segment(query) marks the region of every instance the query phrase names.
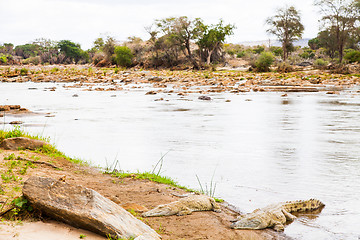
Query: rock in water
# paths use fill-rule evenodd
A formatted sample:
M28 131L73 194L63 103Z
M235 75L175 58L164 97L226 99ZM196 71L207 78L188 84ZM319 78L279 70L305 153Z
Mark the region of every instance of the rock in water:
M16 137L14 138L8 138L2 141L0 145L0 148L7 149L5 150L10 150L27 149L34 150L38 148L40 148L49 143L47 143L43 141L33 139L22 137Z
M198 99L201 100L208 101L212 100L211 97L207 96L199 96Z
M160 236L152 229L147 225L137 219L121 207L110 200L104 197L94 190L79 186L74 185L48 178L32 176L26 181L23 188L23 195L32 203L34 207L44 212L49 216L73 226L89 230L105 236L110 234L114 238L135 238L135 240L145 239L150 240L160 240Z

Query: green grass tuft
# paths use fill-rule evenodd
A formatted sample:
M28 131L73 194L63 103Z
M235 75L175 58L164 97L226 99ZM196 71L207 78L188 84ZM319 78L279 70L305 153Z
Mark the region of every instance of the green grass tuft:
M37 135L31 135L27 133L20 128L20 126L15 126L12 130L6 131L8 130L0 130L0 142L4 140L4 139L18 137L25 137L33 139L40 140L48 142L50 141L50 139Z
M72 158L67 156L62 152L60 151L54 146L49 143L50 141L50 138L43 137L38 135L31 135L27 133L20 128L20 126L15 126L12 130L8 131L4 130L0 130L0 142L4 140L4 139L16 137L26 137L32 139L41 140L47 142L48 144L43 146L43 147L36 150L33 152L40 153L41 153L50 157L59 158L63 158L67 160L76 164L83 165L90 165L87 162L77 158Z
M114 177L120 178L129 178L145 180L145 179L148 180L155 182L165 184L174 187L179 188L185 190L189 192L194 192L194 190L188 188L180 185L175 181L169 177L163 176L162 176L149 172L128 173L124 172L105 172L106 174L110 174Z

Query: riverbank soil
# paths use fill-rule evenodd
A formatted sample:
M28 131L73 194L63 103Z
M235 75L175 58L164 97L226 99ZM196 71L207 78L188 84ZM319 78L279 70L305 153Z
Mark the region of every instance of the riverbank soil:
M2 211L10 207L10 203L13 199L22 195L22 186L24 181L31 176L50 177L56 179L64 178L66 182L93 189L106 197L123 206L134 215L157 231L165 239L235 239L286 239L285 235L269 230L252 231L248 230L234 230L229 228L230 220L235 218L238 214L221 204L222 213L208 212L195 212L190 215L184 216L141 218L141 210L150 209L160 204L168 203L179 199L176 195L187 194L185 190L145 180L140 180L133 177L125 178L117 178L93 168L83 165L75 164L63 158L54 158L30 151L20 151L0 150L0 167L1 177L0 182L1 190L0 199ZM2 217L0 225L0 240L17 239L35 239L39 240L58 239L79 239L80 235L86 239L98 240L106 238L84 230L75 228L49 219L45 217L40 221L30 217L23 219L13 215L13 222ZM51 164L41 164L42 161ZM30 164L26 159L33 161Z

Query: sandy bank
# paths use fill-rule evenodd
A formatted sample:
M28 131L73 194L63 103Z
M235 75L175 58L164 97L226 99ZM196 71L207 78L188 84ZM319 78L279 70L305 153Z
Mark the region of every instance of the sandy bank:
M66 176L66 182L87 187L95 190L104 196L112 200L116 203L122 205L126 204L132 213L159 233L163 239L279 239L285 239L284 235L275 233L271 230L259 231L244 231L234 230L229 228L229 220L233 219L237 214L222 205L222 213L208 212L196 212L190 215L184 216L179 216L144 218L140 218L140 214L136 212L136 208L145 208L150 209L160 204L168 203L179 199L172 194L186 194L184 190L145 180L136 179L135 176L119 179L103 173L93 168L82 166L72 163L65 159L51 157L29 151L20 151L0 150L0 170L1 174L8 174L10 167L14 176L13 180L7 181L1 180L0 184L5 193L0 196L0 202L6 202L7 198L12 199L21 195L21 188L24 181L32 175L47 177L58 178ZM104 239L104 237L79 229L73 228L64 224L46 220L46 222L37 222L33 223L22 220L23 224L16 224L17 221L11 223L10 225L6 223L1 224L0 240L17 239L79 239L80 234L87 235L86 239ZM47 165L41 164L35 164L24 171L25 166L24 161L16 160L7 160L12 153L16 158L18 157L40 161L49 162L60 169L55 169Z

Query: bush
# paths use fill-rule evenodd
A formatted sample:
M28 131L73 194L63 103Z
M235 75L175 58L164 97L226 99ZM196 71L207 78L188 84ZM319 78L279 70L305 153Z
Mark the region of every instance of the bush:
M271 52L276 56L281 56L283 55L283 51L282 47L271 46L270 49Z
M23 76L28 74L28 69L24 68L23 67L20 71L20 75Z
M282 62L278 64L277 71L278 72L286 73L294 71L294 68L287 62Z
M131 66L132 62L132 60L134 56L131 51L131 49L125 46L117 46L114 51L115 55L115 60L117 64L117 65L125 67L127 67Z
M237 53L236 57L239 58L241 58L245 56L245 51L240 51L242 52Z
M329 62L322 59L316 59L314 63L315 68L316 67L320 67L321 68L326 66L330 63Z
M305 48L304 50L303 48L303 53L299 54L300 57L306 59L313 59L315 56L315 51L307 48Z
M265 47L263 46L259 46L259 45L255 47L254 46L253 51L254 53L259 54L265 51Z
M96 65L100 62L105 59L106 56L104 55L106 54L100 51L99 51L95 53L92 59L94 64L95 65Z
M270 71L270 67L274 61L275 59L274 55L270 52L262 52L259 56L255 62L255 67L257 71L261 72L265 72Z
M31 57L26 59L21 62L24 64L32 64L37 65L41 63L41 60L40 56L35 56L37 57Z
M8 61L6 56L5 55L1 55L0 58L0 64L6 64L7 62Z
M344 58L345 59L350 63L359 62L360 64L360 51L352 50L350 50L345 53Z

